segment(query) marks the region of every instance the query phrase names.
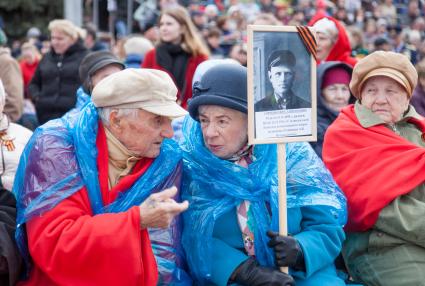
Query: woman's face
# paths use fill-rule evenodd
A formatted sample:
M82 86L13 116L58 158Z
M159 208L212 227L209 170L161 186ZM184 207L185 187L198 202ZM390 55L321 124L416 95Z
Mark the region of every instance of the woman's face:
M177 44L181 43L183 31L182 26L178 23L176 19L166 14L164 14L161 18L159 26L159 30L160 38L163 42Z
M326 60L333 46L333 41L332 37L323 33L318 32L317 35L317 58L320 60Z
M204 141L205 145L213 154L222 159L228 159L238 152L247 142L247 115L241 112L228 108L215 105L205 105L199 107L199 119L201 126Z
M56 53L60 55L63 55L68 49L71 46L76 42L76 40L59 30L52 30L51 33L51 46L55 52Z
M328 106L331 110L339 112L343 107L347 106L349 101L350 95L350 93L348 85L344 84L333 84L326 87L322 90L322 95L324 98L326 106Z
M374 76L367 80L362 88L361 95L361 104L369 109L378 116L386 123L394 123L400 120L403 114L407 110L409 103L409 99L406 90L397 82L389 77L381 76Z

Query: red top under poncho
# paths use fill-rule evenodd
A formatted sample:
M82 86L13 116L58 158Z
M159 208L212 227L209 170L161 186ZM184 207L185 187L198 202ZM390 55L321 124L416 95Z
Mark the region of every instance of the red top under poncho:
M41 216L30 220L27 224L27 230L29 247L34 263L29 280L17 285L41 285L45 286L58 285L88 286L125 285L156 286L158 278L157 266L152 250L147 229L140 230L140 221L139 206L134 206L125 212L115 213L107 213L93 216L86 188L84 188L62 201L55 207ZM105 132L100 123L97 139L99 180L103 201L106 206L115 200L120 192L126 191L151 165L152 159L140 160L135 166L132 173L124 178L113 188L109 191L108 184L108 153Z
M382 125L365 128L361 126L354 112L354 106L350 105L343 109L338 117L328 129L325 137L323 149L323 158L324 162L347 197L348 207L348 222L346 226L346 231L365 231L371 228L377 220L381 210L399 196L408 193L425 181L425 148L413 144ZM408 121L414 124L421 130L425 132L425 120L419 120L412 118Z

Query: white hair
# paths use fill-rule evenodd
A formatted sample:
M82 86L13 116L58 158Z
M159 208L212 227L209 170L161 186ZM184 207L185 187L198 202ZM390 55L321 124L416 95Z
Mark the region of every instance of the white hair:
M107 107L101 107L99 108L98 109L98 113L100 118L105 126L109 126L110 124L109 117L110 119L110 114L115 111L117 112L117 117L120 118L127 117L132 118L134 119L138 117L138 113L139 109L135 108L127 108Z

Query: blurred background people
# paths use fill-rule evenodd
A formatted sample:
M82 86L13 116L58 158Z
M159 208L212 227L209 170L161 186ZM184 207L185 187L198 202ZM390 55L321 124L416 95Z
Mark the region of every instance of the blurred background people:
M187 108L187 102L192 96L192 78L197 66L208 58L209 52L202 40L197 33L186 9L180 6L172 6L171 8L164 10L161 14L159 22L160 42L155 48L147 53L142 65L143 68L151 68L166 71L174 80L179 91L178 100L182 107Z
M110 75L117 72L124 70L125 66L115 55L108 51L98 51L87 54L83 59L79 67L79 75L82 85L76 92L77 98L76 109L79 110L85 106L89 102L91 94L93 89L101 80Z
M318 63L329 61L341 61L353 66L356 64L357 60L351 56L351 48L347 33L346 33L345 29L339 21L331 17L323 17L321 18L314 18L310 23L313 27L317 34L316 36L317 42L317 57Z
M415 66L418 73L418 83L415 89L414 88L413 94L411 100L411 104L414 106L416 111L423 116L425 116L425 59L421 61Z
M96 27L92 24L87 24L85 27L86 34L84 38L84 44L88 50L92 51L107 50L108 48L106 44L98 40Z
M4 112L9 118L13 122L17 122L21 117L23 112L24 96L24 87L23 80L19 64L16 59L13 58L10 53L11 52L7 45L7 38L4 32L0 28L0 80L2 80L6 95L6 102L4 106Z
M35 104L38 120L41 125L48 121L60 117L76 105L76 91L81 84L78 74L78 69L81 61L88 52L84 45L77 28L70 20L58 19L50 22L49 27L51 38L51 50L43 57L38 66L29 87L30 95Z
M23 78L24 86L24 105L23 114L18 123L32 130L35 130L39 123L38 122L34 105L31 98L29 91L29 85L34 75L38 65L41 59L41 55L36 46L31 42L25 42L21 47L20 66Z
M127 39L124 44L125 59L124 62L125 66L129 68L140 68L143 62L146 53L155 47L154 46L151 41L142 36L134 36Z

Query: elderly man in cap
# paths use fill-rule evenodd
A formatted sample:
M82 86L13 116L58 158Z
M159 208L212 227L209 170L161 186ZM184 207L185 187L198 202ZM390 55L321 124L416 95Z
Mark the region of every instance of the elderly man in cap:
M172 118L183 116L187 112L176 103L177 89L172 80L165 72L146 69L128 69L113 74L103 80L93 89L92 100L75 116L53 120L38 129L28 144L19 166L14 191L18 200L17 237L18 245L26 260L29 277L22 285L152 285L173 283L174 274L180 279L189 278L180 267L181 261L179 245L170 240L178 238L178 215L189 207L187 202L180 203L177 194L181 171L181 156L177 144L170 139L173 134L170 122ZM169 268L169 276L158 276L158 264ZM166 229L166 233L157 232L162 228ZM148 233L148 229L153 228L153 234ZM151 244L158 242L156 247Z
M79 75L82 85L76 92L77 96L76 109L78 110L85 106L85 104L89 101L92 91L96 84L109 75L122 70L126 67L115 55L108 51L95 51L97 52L92 52L85 56L82 61L79 68Z
M296 60L294 54L288 50L274 50L268 58L268 77L273 89L273 93L267 96L255 103L255 111L257 112L286 109L309 108L311 103L293 93L292 88L295 76L295 70Z
M342 109L338 117L327 130L323 148L323 160L348 199L348 221L345 227L347 238L342 251L349 272L354 279L365 285L424 285L425 277L425 195L425 143L424 139L425 119L416 112L410 101L412 93L417 83L418 76L414 67L405 55L392 52L377 51L359 61L354 68L350 88L357 100L355 104Z

